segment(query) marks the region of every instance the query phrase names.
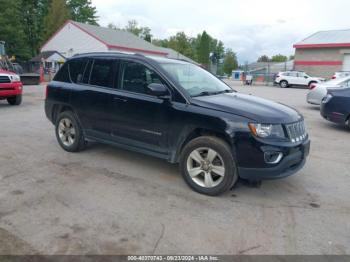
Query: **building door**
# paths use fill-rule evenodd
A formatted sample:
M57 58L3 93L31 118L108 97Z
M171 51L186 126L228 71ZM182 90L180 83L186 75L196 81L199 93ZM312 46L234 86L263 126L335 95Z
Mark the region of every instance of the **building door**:
M350 71L350 54L344 54L343 67L343 69L341 70L346 71Z

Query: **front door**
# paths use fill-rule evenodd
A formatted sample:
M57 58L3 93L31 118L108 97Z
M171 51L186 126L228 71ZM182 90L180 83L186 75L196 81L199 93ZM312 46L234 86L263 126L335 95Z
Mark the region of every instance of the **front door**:
M125 61L121 63L120 86L120 92L116 93L113 100L114 114L111 124L112 134L113 139L117 142L148 150L158 154L162 154L166 155L168 152L167 140L168 126L170 119L171 102L167 99L163 99L152 95L147 86L152 83L164 83L162 79L150 68L140 63L131 61Z

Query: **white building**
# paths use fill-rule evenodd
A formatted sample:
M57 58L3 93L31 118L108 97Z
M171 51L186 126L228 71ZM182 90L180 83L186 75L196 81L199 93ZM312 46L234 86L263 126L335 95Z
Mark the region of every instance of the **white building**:
M115 52L140 53L146 55L153 55L186 60L193 62L192 60L171 49L156 46L138 37L131 33L122 30L118 30L96 26L76 22L69 19L62 28L57 31L41 48L41 52L56 51L68 58L76 54L91 52Z

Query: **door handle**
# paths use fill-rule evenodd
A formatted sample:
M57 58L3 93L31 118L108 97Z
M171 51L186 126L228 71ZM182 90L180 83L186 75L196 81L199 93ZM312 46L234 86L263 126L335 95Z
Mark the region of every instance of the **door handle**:
M112 98L116 101L124 102L124 103L128 101L127 99L118 97L117 97Z

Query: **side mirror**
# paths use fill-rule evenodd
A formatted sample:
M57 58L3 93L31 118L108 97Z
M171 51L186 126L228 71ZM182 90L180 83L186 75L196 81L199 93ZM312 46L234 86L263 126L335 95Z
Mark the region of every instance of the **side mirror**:
M148 89L149 89L151 94L158 97L164 97L169 95L169 91L168 91L167 87L162 84L154 83L148 85Z
M304 76L305 80L306 79L310 78L308 76Z

